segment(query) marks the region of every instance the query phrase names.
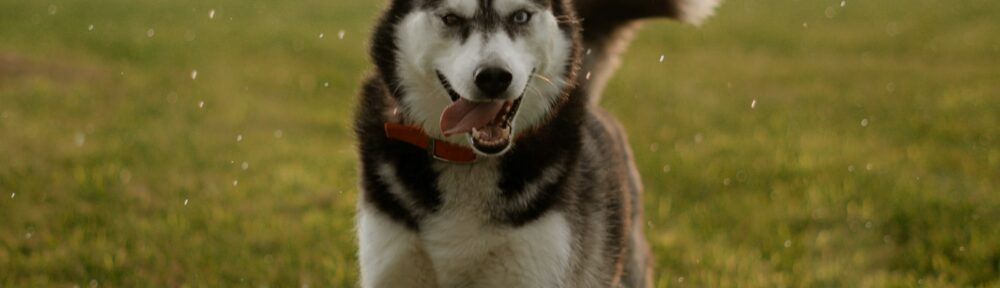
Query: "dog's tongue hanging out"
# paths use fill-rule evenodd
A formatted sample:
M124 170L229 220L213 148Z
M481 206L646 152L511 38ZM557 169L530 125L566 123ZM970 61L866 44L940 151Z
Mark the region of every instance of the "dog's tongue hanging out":
M441 116L440 123L440 128L445 136L468 132L475 128L483 127L493 121L504 106L504 102L495 101L493 102L475 102L469 101L463 98L459 98L458 100L447 106Z

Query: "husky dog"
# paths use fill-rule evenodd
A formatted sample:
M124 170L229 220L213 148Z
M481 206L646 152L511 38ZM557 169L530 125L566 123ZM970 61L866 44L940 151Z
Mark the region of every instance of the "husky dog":
M637 19L662 15L695 23L710 14L717 0L449 0L391 0L374 33L371 54L377 70L364 84L355 122L359 142L361 187L357 221L362 287L649 287L652 283L650 255L641 224L641 185L621 125L595 104Z

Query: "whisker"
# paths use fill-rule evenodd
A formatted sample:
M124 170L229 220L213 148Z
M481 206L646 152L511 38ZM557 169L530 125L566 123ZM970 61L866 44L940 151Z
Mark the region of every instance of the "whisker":
M559 82L559 84L565 84L565 82L560 80L553 81L553 80L541 75L537 74L534 74L531 76L542 80L553 88L558 90L559 89L559 85L558 84L554 82Z
M544 81L554 85L554 83L550 79L539 74L536 73L531 76L536 77Z
M541 91L537 90L539 89L533 86L529 86L528 89L536 95L541 96L543 95Z

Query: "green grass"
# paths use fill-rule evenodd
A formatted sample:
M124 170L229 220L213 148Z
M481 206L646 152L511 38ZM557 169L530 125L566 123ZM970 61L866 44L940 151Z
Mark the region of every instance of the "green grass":
M353 222L357 175L350 121L359 81L371 67L364 50L381 1L194 1L188 0L0 1L0 287L271 286L353 287L357 278ZM642 31L608 88L603 105L620 117L629 132L646 188L647 233L655 252L658 287L824 287L1000 287L1000 21L1000 2L986 0L954 1L910 0L856 1L781 1L731 0L702 29L657 21Z

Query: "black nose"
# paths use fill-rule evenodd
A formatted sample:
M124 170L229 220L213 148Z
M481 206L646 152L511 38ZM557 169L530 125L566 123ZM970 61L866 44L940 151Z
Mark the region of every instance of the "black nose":
M475 81L476 85L485 96L491 98L498 98L506 91L512 80L512 74L504 69L492 67L483 68L478 71L475 76Z

